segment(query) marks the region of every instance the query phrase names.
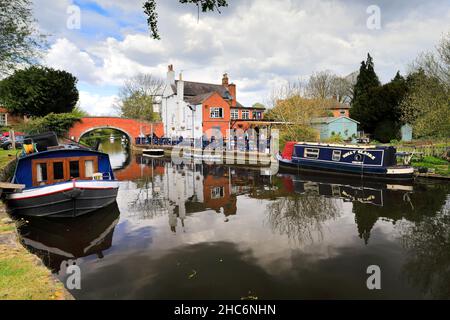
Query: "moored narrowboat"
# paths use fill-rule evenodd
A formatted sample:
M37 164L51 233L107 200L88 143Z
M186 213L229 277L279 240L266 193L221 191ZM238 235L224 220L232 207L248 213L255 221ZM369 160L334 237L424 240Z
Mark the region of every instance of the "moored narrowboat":
M118 190L119 184L114 175L108 154L75 144L59 144L55 134L51 133L42 135L26 137L23 154L18 158L12 183L24 185L25 189L5 195L9 212L14 215L48 217L75 217L86 214L104 207L115 202Z
M396 148L389 146L353 145L339 144L331 144L307 142L287 142L282 153L278 155L279 164L281 169L297 171L301 170L322 172L324 173L363 178L371 178L395 180L413 180L414 169L410 166L402 165L397 165Z

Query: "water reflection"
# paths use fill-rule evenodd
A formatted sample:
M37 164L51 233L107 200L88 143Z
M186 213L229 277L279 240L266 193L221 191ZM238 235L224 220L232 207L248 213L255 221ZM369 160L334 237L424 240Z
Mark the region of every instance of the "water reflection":
M114 230L119 220L119 212L116 202L114 204L95 213L75 219L44 219L34 218L23 224L18 228L22 244L30 251L38 255L43 260L44 264L52 270L52 272L58 273L62 262L70 259L73 260L91 255L95 255L99 258L103 258L103 252L111 247Z
M24 243L56 271L58 263L52 266L51 262L65 257L60 250L81 258L83 277L82 290L71 292L78 298L179 298L222 298L239 299L250 294L262 298L450 298L448 287L450 278L449 231L449 183L399 185L307 175L262 176L257 168L209 165L201 162L176 165L167 160L132 156L129 161L124 161L115 174L122 181L117 202L120 210L120 221L116 226L117 210L108 215L88 218L101 221L87 221L85 226L77 226L77 230L87 230L92 236L62 231L66 226L45 229L31 222L20 231L24 238L46 245L34 248L31 241ZM368 291L366 285L366 267L373 264L380 265L383 275L383 291ZM106 235L101 250L86 250L95 234ZM47 240L54 232L56 236L54 242ZM98 260L97 252L102 252L105 258ZM52 255L50 259L45 258L46 253Z

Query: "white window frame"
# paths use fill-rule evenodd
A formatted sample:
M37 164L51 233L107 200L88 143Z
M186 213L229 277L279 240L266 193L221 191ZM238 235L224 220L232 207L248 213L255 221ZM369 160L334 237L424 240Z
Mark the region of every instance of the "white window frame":
M0 113L0 126L7 126L8 124L7 114L5 113Z
M248 110L242 110L242 119L245 120L249 120L250 118L250 111Z
M313 159L318 159L319 157L319 155L320 149L314 148L305 148L304 151L304 158Z
M253 119L258 120L262 119L262 112L260 111L253 111L252 113Z
M210 118L218 119L223 118L224 118L224 114L223 109L222 107L211 107L210 110Z
M333 150L332 155L332 160L335 161L340 161L341 159L341 150Z
M211 190L211 199L219 199L224 197L225 193L224 187L220 186L222 187L213 187Z
M237 109L231 109L231 119L234 120L239 119L239 110Z

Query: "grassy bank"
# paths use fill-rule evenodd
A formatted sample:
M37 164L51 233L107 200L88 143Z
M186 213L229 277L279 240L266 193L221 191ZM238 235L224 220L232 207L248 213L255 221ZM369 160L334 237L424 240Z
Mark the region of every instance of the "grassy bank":
M18 243L16 233L16 225L7 215L4 204L0 201L0 299L35 300L49 300L53 299L58 300L67 298L68 296L62 284L54 278L49 270L41 264L39 259L35 256L27 251L22 245ZM0 170L3 170L10 161L15 158L15 151L8 151L0 150Z
M413 168L414 167L419 168L421 167L426 168L430 170L436 174L446 176L450 176L450 162L446 161L446 160L431 156L426 156L422 158L423 159L419 159L412 161Z

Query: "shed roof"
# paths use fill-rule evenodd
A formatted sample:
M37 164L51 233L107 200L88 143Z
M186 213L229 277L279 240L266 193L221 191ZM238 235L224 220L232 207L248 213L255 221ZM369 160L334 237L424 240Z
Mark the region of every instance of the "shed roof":
M337 120L346 119L355 123L359 124L359 122L351 118L345 116L341 116L339 117L323 117L313 118L311 121L311 123L316 124L324 124L322 123L328 124L337 121Z

